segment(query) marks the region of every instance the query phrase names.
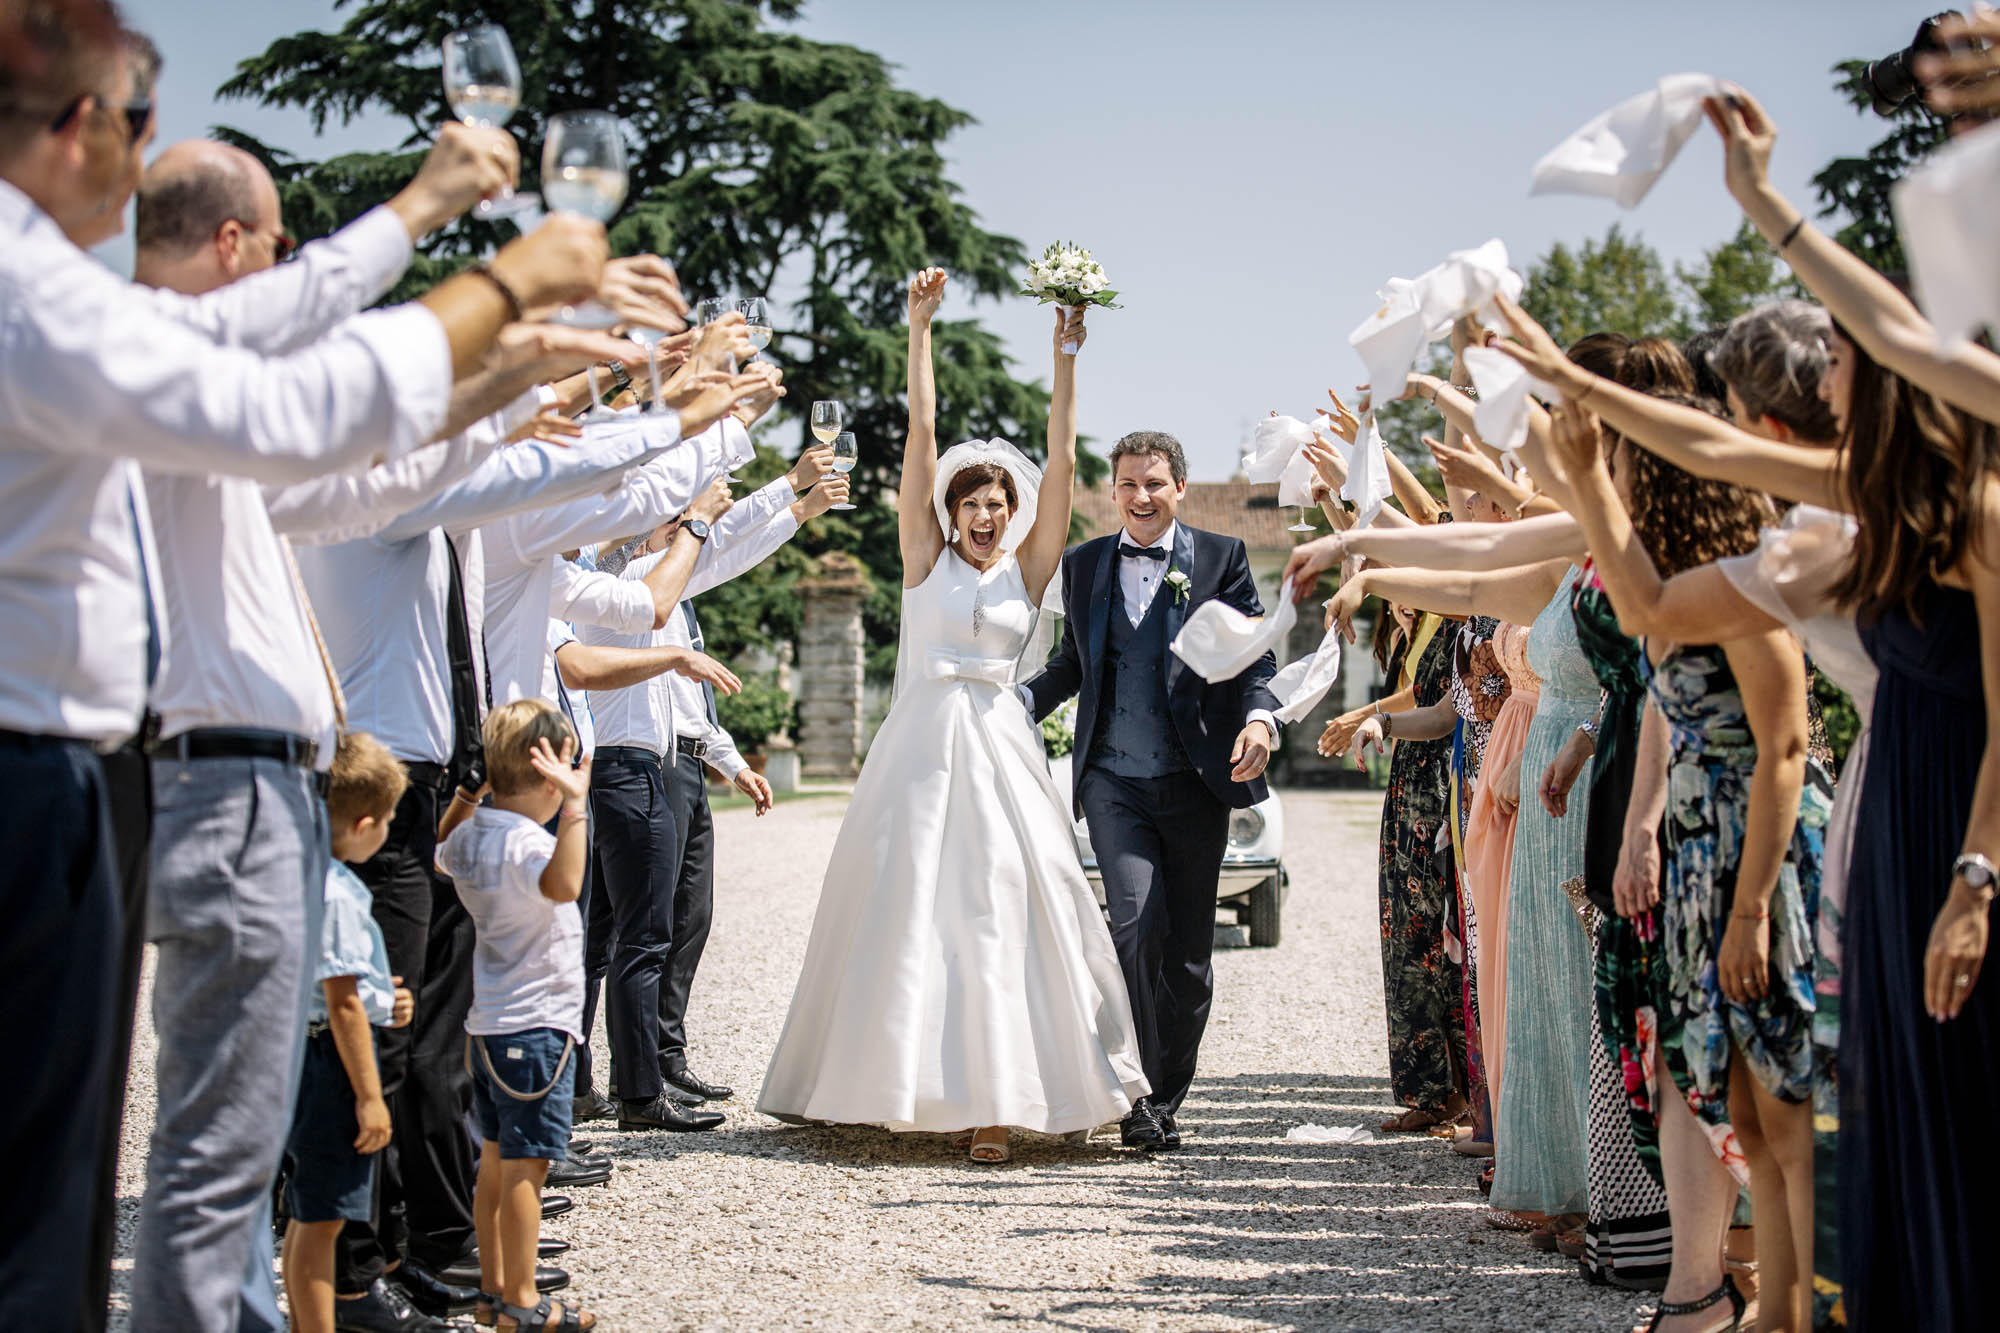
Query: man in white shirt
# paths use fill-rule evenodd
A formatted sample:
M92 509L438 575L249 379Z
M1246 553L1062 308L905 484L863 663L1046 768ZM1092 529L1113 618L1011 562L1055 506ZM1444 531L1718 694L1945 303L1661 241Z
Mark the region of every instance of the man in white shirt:
M670 947L677 863L674 853L676 834L668 783L673 761L675 717L666 675L592 695L592 712L597 741L593 770L593 906L584 913L598 937L590 953L603 954L602 941L611 939L606 990L607 1025L612 1047L619 1129L705 1130L723 1122L720 1113L693 1110L666 1090L660 1058L661 989ZM837 476L772 512L771 499L795 495L788 476L746 498L711 528L697 516L662 525L647 543L653 552L625 566L622 578L644 579L663 561L690 569L680 596L691 597L751 569L796 533L801 524L846 497L846 478ZM623 648L663 647L665 626L640 636L586 628L579 635L584 644ZM586 993L586 1033L594 1013L595 977L588 977ZM799 465L816 478L822 462L811 450ZM611 909L608 936L596 900L600 893ZM588 1070L579 1069L578 1100L589 1095Z
M118 231L151 130L150 64L106 0L51 2L0 8L0 621L39 630L0 636L0 785L34 797L8 810L37 851L0 870L0 901L12 926L0 948L0 1000L54 1017L34 1029L25 1059L41 1072L43 1093L14 1100L3 1115L8 1141L35 1143L13 1180L22 1235L0 1234L0 1327L68 1317L94 1323L91 1242L102 1213L87 1180L116 1115L118 944L125 914L104 829L109 800L99 751L123 744L137 731L147 683L167 643L145 592L143 504L129 456L165 472L221 472L285 482L413 449L437 430L453 373L482 355L517 303L565 300L595 291L604 260L603 229L585 221L514 243L481 274L455 279L415 305L358 315L305 341L293 312L270 299L289 282L198 300L145 293L114 277L84 250ZM460 126L451 137L465 149L458 183L484 194L514 177L513 141ZM234 1292L189 1328L235 1321ZM52 882L77 886L65 902L46 893Z

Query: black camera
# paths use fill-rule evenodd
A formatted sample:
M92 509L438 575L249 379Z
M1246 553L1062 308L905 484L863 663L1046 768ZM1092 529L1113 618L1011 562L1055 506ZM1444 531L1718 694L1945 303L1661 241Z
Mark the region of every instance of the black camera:
M1923 92L1912 68L1915 58L1921 54L1945 51L1946 47L1937 30L1942 20L1958 16L1956 11L1942 11L1923 20L1910 44L1904 49L1880 60L1869 62L1864 68L1864 81L1873 98L1873 109L1878 116L1889 117Z

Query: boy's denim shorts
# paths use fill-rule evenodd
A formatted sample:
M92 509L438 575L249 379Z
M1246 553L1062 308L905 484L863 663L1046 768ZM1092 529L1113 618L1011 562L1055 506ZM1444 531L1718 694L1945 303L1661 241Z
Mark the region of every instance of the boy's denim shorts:
M376 1155L362 1155L353 1146L359 1133L354 1092L330 1030L323 1029L308 1037L295 1113L286 1149L289 1159L286 1192L287 1215L302 1223L370 1220Z
M541 1159L556 1163L566 1160L571 1127L574 1052L572 1041L562 1030L537 1028L514 1034L491 1036L467 1035L467 1059L473 1090L473 1110L483 1140L497 1142L502 1159Z

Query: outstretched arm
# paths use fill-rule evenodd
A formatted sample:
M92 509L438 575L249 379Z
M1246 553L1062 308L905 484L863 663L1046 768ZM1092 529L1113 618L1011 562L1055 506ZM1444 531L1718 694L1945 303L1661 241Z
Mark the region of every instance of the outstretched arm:
M1072 503L1076 450L1075 354L1063 351L1066 341L1080 346L1086 337L1081 310L1066 319L1059 307L1055 324L1053 386L1047 432L1047 460L1039 490L1035 523L1019 549L1019 562L1030 599L1038 605L1067 545Z
M1352 642L1352 617L1366 596L1375 595L1398 604L1453 617L1483 614L1516 624L1531 624L1554 594L1571 563L1565 558L1537 565L1502 571L1471 573L1410 569L1366 570L1344 583L1328 605L1328 623L1341 625Z
M937 470L935 422L936 398L931 345L931 322L943 298L948 277L942 269L928 268L910 282L908 297L909 332L907 373L908 427L899 490L899 536L906 588L922 584L943 551L946 541L935 519L932 499Z

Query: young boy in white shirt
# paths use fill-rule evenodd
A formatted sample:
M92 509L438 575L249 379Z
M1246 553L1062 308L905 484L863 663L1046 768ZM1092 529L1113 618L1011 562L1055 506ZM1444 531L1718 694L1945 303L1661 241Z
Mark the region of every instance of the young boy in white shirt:
M391 1139L391 1124L377 1069L372 1026L402 1027L411 1021L412 994L389 975L384 939L372 916L370 890L344 863L366 861L382 847L408 779L403 765L369 734L353 733L340 737L326 794L332 854L324 889L325 910L314 975L321 988L309 1000L307 1045L288 1148L287 1226L281 1258L292 1327L302 1333L334 1333L334 1251L345 1221L370 1219L376 1156Z
M535 1285L541 1190L551 1162L566 1159L573 1088L571 1061L582 1031L584 934L578 907L588 849L587 808L591 761L571 767L577 738L562 714L538 698L524 698L492 710L483 731L488 784L480 793L459 793L440 824L436 867L451 878L475 928L474 995L465 1026L475 1114L483 1139L473 1206L481 1268L481 1308L524 1328L585 1329L595 1327L594 1315L538 1295ZM554 836L542 826L560 813ZM490 790L493 804L480 808L478 798Z

